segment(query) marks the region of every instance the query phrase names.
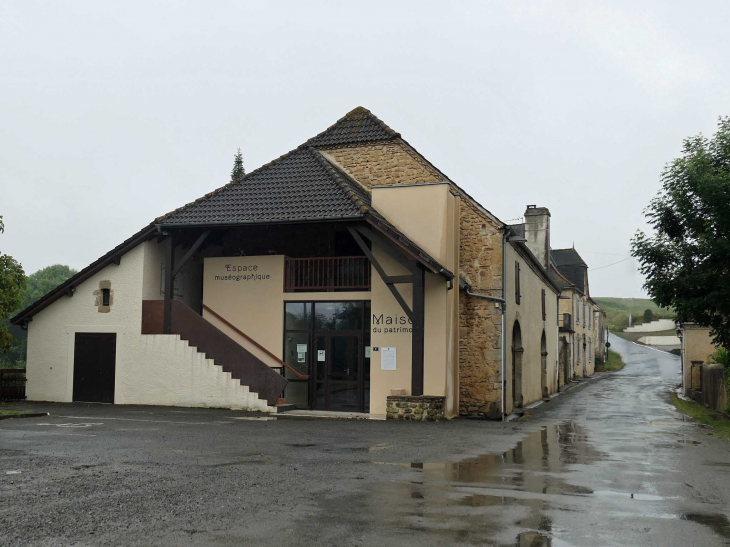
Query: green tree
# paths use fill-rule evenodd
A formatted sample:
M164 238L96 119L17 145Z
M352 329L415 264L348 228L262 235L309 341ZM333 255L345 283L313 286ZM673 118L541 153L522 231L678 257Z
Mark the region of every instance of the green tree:
M646 309L644 312L643 317L644 323L649 323L653 321L654 319L654 315L651 309Z
M77 273L76 271L68 266L57 264L39 270L27 277L25 295L21 304L9 315L11 316L25 308ZM5 319L6 326L15 339L15 343L4 355L0 355L0 362L6 367L12 367L25 362L27 343L27 332L16 325L10 325L9 321Z
M649 224L656 232L651 236L639 231L632 240L632 253L641 263L640 271L646 276L645 288L653 300L660 306L674 308L678 321L691 321L710 328L715 344L730 349L730 227L730 118L720 118L716 134L710 139L700 135L684 140L683 155L666 166L662 174L662 190L651 202L645 212Z
M243 164L243 159L240 147L237 152L234 156L234 165L231 174L231 182L238 182L242 181L245 174L245 170Z
M14 337L10 334L7 323L7 320L10 315L22 302L26 283L24 272L21 265L12 257L8 255L0 253L0 351L5 352L11 348L14 342ZM4 233L4 224L0 215L0 233Z

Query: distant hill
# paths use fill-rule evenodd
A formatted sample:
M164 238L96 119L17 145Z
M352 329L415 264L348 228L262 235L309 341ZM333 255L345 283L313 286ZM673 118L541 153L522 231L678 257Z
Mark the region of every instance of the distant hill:
M619 331L629 326L629 314L633 315L635 324L643 322L643 314L646 309L651 309L655 319L661 319L666 318L673 319L675 314L672 309L661 308L649 299L636 298L593 297L593 299L606 313L606 325L612 330Z

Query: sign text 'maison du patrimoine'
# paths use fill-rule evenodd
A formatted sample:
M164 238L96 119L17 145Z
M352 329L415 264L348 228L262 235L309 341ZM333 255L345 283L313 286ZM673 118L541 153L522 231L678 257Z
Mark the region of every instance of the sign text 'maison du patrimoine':
M407 316L397 314L389 315L372 313L371 330L374 333L412 333L412 321Z

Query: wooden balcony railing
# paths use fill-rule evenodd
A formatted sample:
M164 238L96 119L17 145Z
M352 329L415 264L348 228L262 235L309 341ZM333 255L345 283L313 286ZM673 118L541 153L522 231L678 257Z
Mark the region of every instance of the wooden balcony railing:
M311 291L356 290L370 290L371 285L370 270L370 265L366 256L349 256L347 257L292 258L285 258L285 291L298 291L307 290Z

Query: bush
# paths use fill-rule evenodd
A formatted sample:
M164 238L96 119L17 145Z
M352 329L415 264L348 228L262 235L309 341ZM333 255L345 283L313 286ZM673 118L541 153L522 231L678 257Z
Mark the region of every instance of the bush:
M709 357L708 361L721 364L725 367L725 374L727 386L728 398L729 403L730 401L730 352L726 348L720 347ZM728 406L725 411L728 414L730 414L730 406Z

